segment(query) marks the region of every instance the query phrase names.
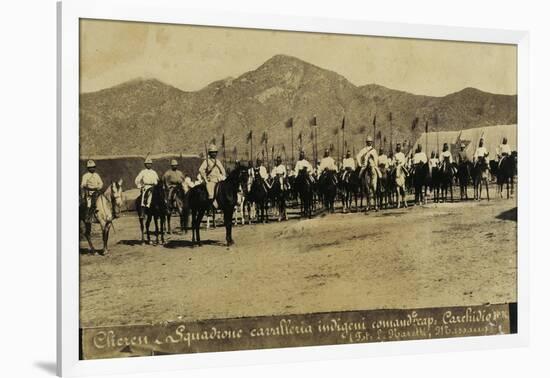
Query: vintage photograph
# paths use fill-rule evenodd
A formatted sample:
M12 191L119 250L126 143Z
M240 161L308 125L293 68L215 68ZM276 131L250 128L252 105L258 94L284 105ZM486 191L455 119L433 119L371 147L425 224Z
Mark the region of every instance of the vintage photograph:
M460 337L517 333L517 45L203 26L80 19L80 147L80 359L91 359Z

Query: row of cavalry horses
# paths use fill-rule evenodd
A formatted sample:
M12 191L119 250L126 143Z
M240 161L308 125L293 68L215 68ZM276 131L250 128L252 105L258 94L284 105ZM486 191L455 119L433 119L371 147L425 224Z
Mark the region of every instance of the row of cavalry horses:
M489 201L489 181L496 180L498 193L502 198L505 186L507 199L513 194L514 177L516 173L516 156L504 157L501 163L481 159L475 164L468 162L461 164L449 163L430 168L427 163L420 163L407 169L402 165L388 169L376 168L370 159L365 168L346 172L325 172L316 181L304 170L284 180L275 179L267 182L260 178L257 167L252 179L247 167L237 164L229 173L226 179L218 183L215 190L216 211L204 185L198 185L191 188L176 186L170 190L160 183L151 188L150 207L141 207L141 195L134 201L139 218L142 243L152 243L150 225L154 223L156 244L165 244L165 233L171 233L171 217L179 217L181 231L187 232L190 217L193 245L201 246L201 224L205 215L210 214L215 224L215 211L222 212L227 246L234 244L232 229L239 216L242 223L255 221L262 223L268 223L270 209L275 213L279 221L287 220L287 206L300 206L300 217L311 218L320 207L327 212L335 212L335 201L340 200L343 212L360 211L368 212L391 207L407 207L406 193L414 193L414 204L424 204L431 193L434 202L454 201L453 187L458 184L461 200L468 200L468 186L474 186L474 200L480 200L485 188L485 197ZM111 184L96 200L96 211L93 221L99 223L102 231L103 247L102 254L108 254L108 243L109 231L122 206L122 183L118 181ZM84 235L88 241L91 252L95 252L91 240L91 221L85 217L82 207L80 219L85 225Z

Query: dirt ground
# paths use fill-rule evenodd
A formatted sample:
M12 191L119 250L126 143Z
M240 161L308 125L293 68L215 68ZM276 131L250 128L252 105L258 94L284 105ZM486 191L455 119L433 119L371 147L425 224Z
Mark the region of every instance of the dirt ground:
M434 204L406 209L396 209L367 214L332 214L308 220L291 220L287 222L240 226L234 229L235 246L228 248L221 243L225 240L223 227L203 231L202 237L207 243L199 248L191 248L189 235L173 234L165 246L140 245L138 220L132 212L117 220L110 241L110 257L93 256L82 253L87 244L82 241L80 264L81 326L90 326L155 323L169 321L351 310L453 306L512 302L516 300L516 238L517 232L516 201L499 199L489 201ZM96 225L94 239L99 244Z

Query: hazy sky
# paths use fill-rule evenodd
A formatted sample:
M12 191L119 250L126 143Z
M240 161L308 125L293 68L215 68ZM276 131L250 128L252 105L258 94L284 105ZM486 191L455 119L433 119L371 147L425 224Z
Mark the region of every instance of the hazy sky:
M247 71L253 70L274 55L281 54L291 55L316 65L339 73L356 85L375 83L391 88L419 94L442 96L471 86L492 93L516 94L517 51L515 46L503 45L325 34L174 25L94 20L81 20L81 92L95 91L136 78L155 78L186 91L198 90L214 81L231 76L236 77Z

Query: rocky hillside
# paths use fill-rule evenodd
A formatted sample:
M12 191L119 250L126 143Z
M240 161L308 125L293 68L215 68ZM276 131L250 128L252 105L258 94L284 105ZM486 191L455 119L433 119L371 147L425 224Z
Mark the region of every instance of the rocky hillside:
M276 55L255 70L245 73L237 78L229 78L214 82L199 91L185 92L157 80L136 80L96 92L81 94L80 105L81 155L101 155L163 153L200 153L204 151L204 145L214 139L220 144L224 132L228 159L235 147L241 157L247 152L246 134L252 129L255 153L260 150L261 134L267 132L269 149L275 144L275 151L281 151L284 144L290 156L290 131L284 125L291 116L294 121L295 149L298 148L298 135L302 133L304 149L311 151L311 130L310 121L315 114L318 126L318 144L320 149L337 142L337 130L346 116L346 139L350 145L360 146L365 136L373 133L373 119L376 114L377 131L390 142L390 112L394 140L413 140L423 131L426 119L430 130L452 130L487 125L516 123L517 111L517 97L492 94L470 88L442 97L420 96L375 85L356 86L340 75L289 56ZM418 118L418 127L411 128L414 118Z

